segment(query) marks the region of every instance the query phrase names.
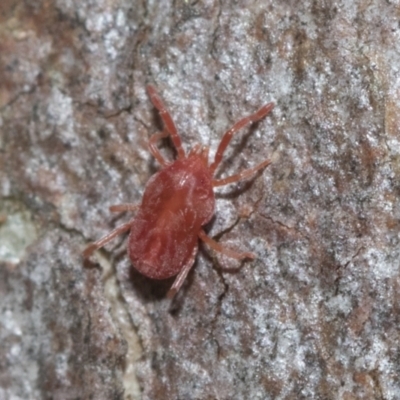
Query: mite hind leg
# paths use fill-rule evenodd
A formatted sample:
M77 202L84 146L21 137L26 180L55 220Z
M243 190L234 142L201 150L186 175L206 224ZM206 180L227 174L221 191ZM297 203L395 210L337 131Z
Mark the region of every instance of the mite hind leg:
M83 252L83 256L84 258L88 258L94 251L102 247L116 237L127 231L131 228L132 224L132 220L116 228L109 233L105 236L97 241L89 244L85 249Z
M198 250L197 244L194 248L192 253L190 257L185 265L176 277L174 282L167 294L167 297L171 299L174 298L174 297L181 287L194 263L196 255Z
M215 251L219 252L229 257L240 260L247 259L253 259L257 257L252 253L248 252L238 252L225 247L220 244L208 236L207 235L204 231L205 230L201 230L198 235L201 240L205 243L212 249Z
M138 210L139 207L140 209L140 205L136 204L132 204L126 203L125 204L121 204L110 206L109 209L112 212L127 212L125 211L133 212Z

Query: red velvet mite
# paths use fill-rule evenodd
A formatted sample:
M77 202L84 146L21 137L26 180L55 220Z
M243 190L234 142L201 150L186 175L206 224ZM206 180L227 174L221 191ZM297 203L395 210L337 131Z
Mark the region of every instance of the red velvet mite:
M210 165L208 158L209 148L198 144L186 155L181 140L171 116L153 86L149 85L147 89L151 102L159 112L164 125L163 131L155 134L149 140L149 151L161 165L162 169L151 177L145 189L141 205L123 204L110 207L111 212L136 211L135 217L128 222L116 228L104 237L88 246L84 252L84 258L88 257L97 249L103 246L115 237L130 229L128 249L130 259L134 267L145 276L155 279L164 279L177 276L167 295L172 298L180 288L194 262L198 248L199 238L214 250L236 259L255 258L253 254L248 252L240 253L222 246L207 235L202 227L210 221L215 211L215 200L213 188L233 183L252 176L259 170L270 164L271 160L266 160L252 168L223 179L214 179L215 172L222 160L224 152L234 134L246 125L260 120L268 114L273 107L273 103L268 103L255 113L240 120L224 134L215 154L214 160ZM177 152L177 160L170 162L165 160L156 145L159 140L169 135Z

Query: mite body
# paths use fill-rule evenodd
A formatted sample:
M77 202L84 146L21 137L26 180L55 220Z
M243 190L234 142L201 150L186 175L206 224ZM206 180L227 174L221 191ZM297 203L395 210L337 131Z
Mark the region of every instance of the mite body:
M143 198L142 205L132 225L129 240L129 255L133 264L138 271L151 278L158 279L164 279L178 274L184 265L193 262L192 258L197 249L198 235L202 227L212 218L215 206L214 195L212 185L212 177L202 156L197 154L182 160L178 160L154 175L147 185Z
M255 258L252 253L241 253L225 248L206 235L202 227L212 218L215 208L214 187L225 185L253 176L256 172L270 164L268 159L256 166L224 179L213 179L214 173L222 160L223 154L234 133L249 123L255 122L266 116L273 107L273 103L269 103L253 114L242 119L225 133L219 145L213 162L209 164L208 158L209 148L204 146L195 145L189 154L185 154L179 134L171 117L152 85L147 88L152 103L159 112L164 124L164 131L155 134L150 138L149 147L150 151L163 168L151 177L147 185L140 205L124 204L110 207L111 211L117 212L126 211L136 211L135 217L127 223L117 228L101 239L89 245L84 252L84 257L89 257L94 251L125 231L130 230L128 249L129 256L134 267L145 276L155 279L165 279L176 275L176 279L167 295L172 298L182 285L194 262L198 247L199 238L213 249L235 259ZM177 160L170 162L164 159L156 146L157 141L169 135L177 151Z

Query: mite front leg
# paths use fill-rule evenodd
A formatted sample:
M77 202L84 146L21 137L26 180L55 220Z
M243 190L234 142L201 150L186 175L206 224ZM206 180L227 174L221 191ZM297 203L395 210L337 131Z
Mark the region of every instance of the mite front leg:
M166 131L168 131L171 137L171 139L176 149L178 154L178 158L181 159L185 158L185 154L179 134L171 116L160 97L157 93L156 90L152 85L148 85L147 90L151 101L155 108L159 111L160 115L165 127Z
M212 182L213 187L221 186L240 181L241 180L245 179L252 176L253 175L263 168L267 167L270 163L271 165L271 160L265 160L265 161L252 168L248 169L245 170L239 173L226 178L220 179L214 179Z
M214 173L216 169L222 160L224 152L229 144L232 138L232 136L246 125L250 123L253 123L261 119L267 115L271 111L274 106L274 103L268 103L260 109L255 113L248 116L240 120L236 123L224 134L218 147L215 156L214 161L210 167L212 173Z
M158 148L156 143L161 139L165 138L169 136L169 133L164 129L163 131L152 135L150 138L149 143L149 149L154 158L164 167L168 166L169 162L164 159Z

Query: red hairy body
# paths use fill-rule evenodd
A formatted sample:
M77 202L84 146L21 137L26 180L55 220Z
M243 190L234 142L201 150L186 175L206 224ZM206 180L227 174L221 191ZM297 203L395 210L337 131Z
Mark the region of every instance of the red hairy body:
M190 259L198 241L198 232L213 216L215 205L214 195L212 185L212 177L202 158L197 155L193 155L183 160L179 160L155 174L150 180L146 187L141 207L132 224L129 240L129 255L133 264L138 271L151 278L162 279L177 275L181 269Z
M215 250L236 259L255 258L252 253L241 253L225 248L206 235L202 228L212 218L215 208L215 201L213 187L229 184L252 176L259 170L270 164L268 159L256 166L224 179L213 179L216 169L222 160L223 154L234 133L249 123L255 122L267 115L273 107L273 103L267 104L254 114L242 119L224 134L216 153L213 163L208 162L208 148L197 145L186 155L174 123L160 98L152 86L148 86L148 92L154 106L159 111L164 124L164 130L152 136L149 145L152 155L159 161L163 168L150 179L147 185L140 205L124 204L110 207L110 211L137 211L135 217L127 223L117 228L101 239L89 245L84 252L84 257L90 256L93 252L123 232L130 230L128 249L129 256L134 267L145 276L155 279L164 279L178 275L168 294L172 298L181 286L194 262L197 251L199 238ZM156 142L169 135L177 151L177 160L169 162L164 159L156 146Z

